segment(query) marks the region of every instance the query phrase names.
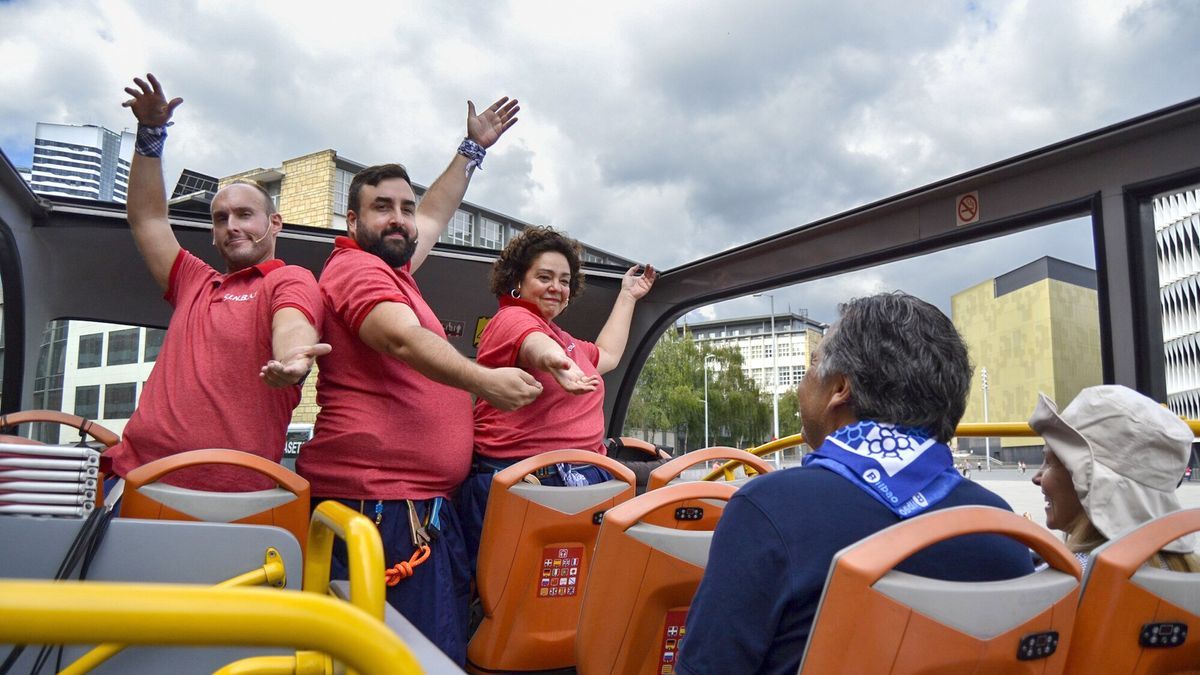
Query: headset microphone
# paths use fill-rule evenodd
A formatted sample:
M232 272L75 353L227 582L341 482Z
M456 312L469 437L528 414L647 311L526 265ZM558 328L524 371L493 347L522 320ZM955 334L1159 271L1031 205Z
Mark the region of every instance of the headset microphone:
M256 245L260 243L269 236L270 232L270 227L268 227L261 237L255 238L251 237L252 242Z

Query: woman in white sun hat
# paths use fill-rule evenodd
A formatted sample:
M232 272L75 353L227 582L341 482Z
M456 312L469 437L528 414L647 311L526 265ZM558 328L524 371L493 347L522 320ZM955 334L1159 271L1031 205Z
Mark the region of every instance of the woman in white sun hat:
M1045 440L1044 463L1031 480L1041 488L1046 500L1046 525L1065 533L1067 545L1086 566L1086 555L1109 540L1122 536L1146 522L1181 508L1175 492L1190 455L1193 435L1188 425L1167 409L1138 392L1117 384L1086 388L1059 414L1054 402L1042 393L1028 424ZM1195 553L1197 537L1193 534L1173 542L1151 558L1148 564L1177 571L1200 572L1200 560Z

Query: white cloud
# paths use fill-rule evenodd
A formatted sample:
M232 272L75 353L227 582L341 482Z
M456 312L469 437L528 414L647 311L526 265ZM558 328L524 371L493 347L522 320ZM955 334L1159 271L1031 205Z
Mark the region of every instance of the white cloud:
M484 105L504 94L522 100L521 121L489 156L467 199L531 222L551 224L601 248L668 267L1194 96L1200 91L1200 52L1190 48L1200 24L1200 5L1189 0L938 1L928 3L719 1L423 3L346 2L305 9L279 3L17 0L0 3L0 61L0 146L11 156L27 154L36 121L130 125L133 119L119 105L130 76L153 69L173 94L185 97L167 151L168 181L184 167L222 175L327 148L361 162L403 161L418 181L430 183L446 164L463 132L465 99ZM835 290L853 293L871 281L869 274Z

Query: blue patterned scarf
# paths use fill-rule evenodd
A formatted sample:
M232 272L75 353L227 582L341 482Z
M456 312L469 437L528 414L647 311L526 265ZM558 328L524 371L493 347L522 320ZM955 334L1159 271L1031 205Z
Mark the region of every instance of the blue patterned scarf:
M902 518L918 515L947 496L963 479L955 468L949 447L937 441L925 430L869 421L860 421L841 428L829 435L821 446L803 459L803 466L819 466L839 474L869 494Z

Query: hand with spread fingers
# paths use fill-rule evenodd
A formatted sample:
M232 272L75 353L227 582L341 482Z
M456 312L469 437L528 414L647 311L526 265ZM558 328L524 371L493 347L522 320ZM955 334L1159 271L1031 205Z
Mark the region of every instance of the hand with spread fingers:
M627 292L636 300L641 299L650 291L657 277L657 271L650 265L638 265L629 269L622 279L622 292Z
M502 97L481 113L477 114L473 101L468 101L467 130L467 137L486 149L490 147L510 128L519 120L516 116L520 109L518 100Z
M317 343L317 344L300 346L290 350L284 358L279 360L273 359L263 366L260 372L260 377L269 387L278 388L294 385L300 382L310 371L317 357L329 354L333 348L327 343Z
M137 88L127 87L123 90L133 98L124 102L121 106L130 108L141 126L160 127L168 124L175 109L183 102L182 98L167 99L159 82L154 75L148 73L145 80L135 77L134 82Z

